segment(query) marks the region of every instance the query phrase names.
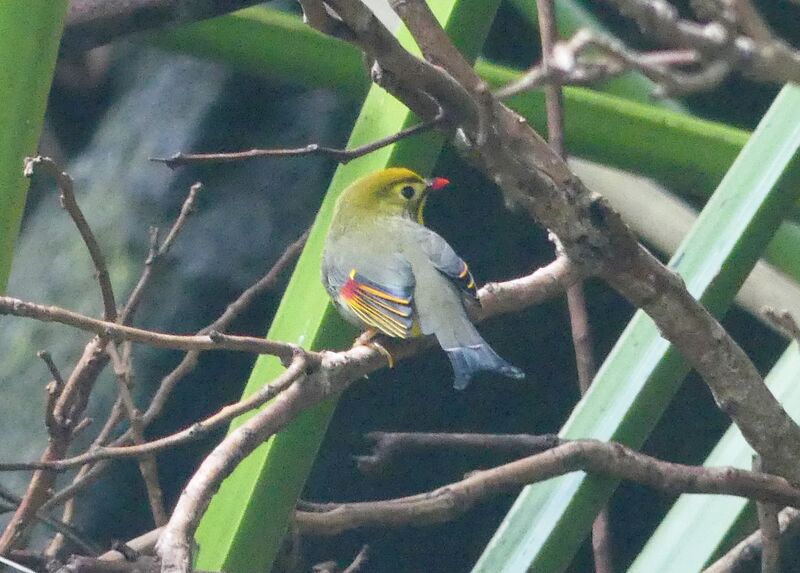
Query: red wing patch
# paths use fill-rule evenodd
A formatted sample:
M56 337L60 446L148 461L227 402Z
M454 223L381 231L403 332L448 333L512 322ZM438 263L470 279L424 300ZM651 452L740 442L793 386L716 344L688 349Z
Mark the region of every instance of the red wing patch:
M384 287L361 276L353 269L350 273L347 282L340 288L340 295L351 311L357 315L363 322L389 336L400 338L406 338L410 336L414 321L413 314L411 288L401 291Z

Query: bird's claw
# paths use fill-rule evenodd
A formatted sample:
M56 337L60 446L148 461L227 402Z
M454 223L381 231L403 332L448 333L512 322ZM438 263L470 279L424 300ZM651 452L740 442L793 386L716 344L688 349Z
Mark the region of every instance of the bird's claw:
M394 368L395 362L393 357L389 351L383 346L373 340L378 333L378 331L373 329L369 329L357 337L353 343L353 347L360 346L367 346L374 349L386 358L389 368Z
M395 362L393 357L389 351L379 343L373 341L365 344L374 349L384 356L387 360L388 366L390 369L394 369Z

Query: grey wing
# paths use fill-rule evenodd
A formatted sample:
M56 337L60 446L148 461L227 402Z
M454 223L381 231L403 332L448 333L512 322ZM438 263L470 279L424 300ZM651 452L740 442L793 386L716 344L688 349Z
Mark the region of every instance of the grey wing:
M415 225L414 233L420 246L432 264L458 287L462 293L471 299L477 301L477 291L476 284L467 264L464 260L460 258L448 243L437 233L419 225Z

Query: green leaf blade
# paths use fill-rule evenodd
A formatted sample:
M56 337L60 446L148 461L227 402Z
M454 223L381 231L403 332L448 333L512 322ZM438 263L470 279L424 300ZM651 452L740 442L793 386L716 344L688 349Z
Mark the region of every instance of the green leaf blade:
M673 570L687 573L700 572L712 559L746 516L750 504L747 499L731 496L705 495L682 495L659 525L629 569L627 573L668 573ZM800 370L800 351L797 342L792 342L770 371L765 380L770 389L792 418L800 419L800 388L797 384L797 374ZM744 439L736 426L731 425L706 459L703 465L707 467L721 467L726 466L749 469L754 452Z
M10 271L16 237L18 233L29 182L23 176L23 158L35 155L42 124L68 2L64 0L30 0L25 2L5 2L0 5L0 104L0 293L4 292Z

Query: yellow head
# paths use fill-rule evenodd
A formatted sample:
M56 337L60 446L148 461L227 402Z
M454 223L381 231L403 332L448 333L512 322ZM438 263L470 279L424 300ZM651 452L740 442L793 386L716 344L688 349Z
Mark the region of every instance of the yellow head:
M422 214L427 196L430 190L438 190L450 183L446 179L438 177L430 180L424 179L414 172L405 168L389 168L365 176L356 181L343 191L337 202L337 211L342 214L346 213L363 215L367 214L389 216L406 216L423 224Z

